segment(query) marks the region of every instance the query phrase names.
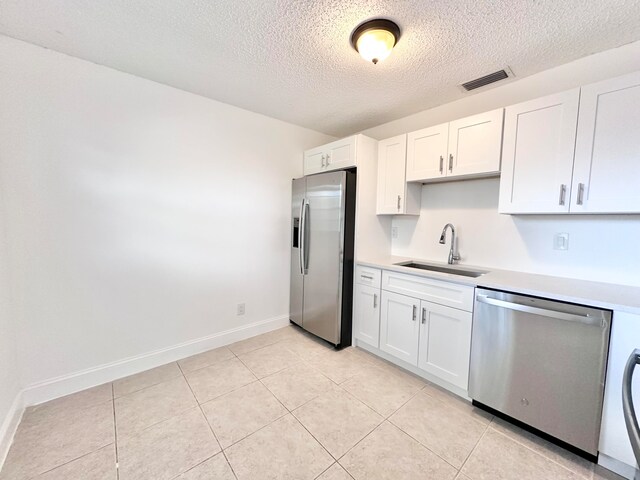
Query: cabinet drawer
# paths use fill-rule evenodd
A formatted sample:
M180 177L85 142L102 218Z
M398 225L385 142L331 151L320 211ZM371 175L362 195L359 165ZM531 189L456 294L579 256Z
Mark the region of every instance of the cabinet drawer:
M380 288L381 282L381 270L376 268L359 265L357 265L355 272L355 283L371 286L378 288Z
M393 292L416 297L431 302L442 305L448 306L469 312L473 312L474 287L436 280L389 271L384 271L382 277L382 289Z

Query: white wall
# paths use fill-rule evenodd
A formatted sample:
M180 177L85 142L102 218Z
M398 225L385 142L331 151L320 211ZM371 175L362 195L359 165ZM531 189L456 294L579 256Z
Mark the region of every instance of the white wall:
M7 245L5 239L5 223L0 220L0 466L8 450L10 439L19 417L19 411L21 407L19 394L21 390L16 353L16 341L13 317L9 277L7 255ZM0 193L0 212L2 212L2 197Z
M301 151L332 139L328 136L5 37L0 37L0 65L11 67L0 70L0 155L9 249L18 311L17 332L22 386L29 385L265 319L289 316L289 222L291 178L302 174ZM236 303L246 302L246 316L236 316Z
M394 217L392 225L398 229L398 238L392 240L392 254L446 262L449 247L438 244L440 232L446 223L451 222L456 226L463 263L482 266L640 286L640 250L637 243L640 238L640 215L616 216L562 216L558 215L510 216L497 214L499 179L469 180L422 186L422 204L420 217ZM634 71L640 70L640 41L619 48L590 56L571 63L470 96L464 99L367 130L363 133L378 139L385 138L582 85ZM553 237L555 233L570 233L569 251L553 250Z

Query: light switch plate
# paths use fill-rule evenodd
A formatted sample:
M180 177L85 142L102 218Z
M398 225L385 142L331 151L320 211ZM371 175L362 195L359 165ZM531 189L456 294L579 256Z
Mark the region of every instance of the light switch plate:
M554 237L554 249L557 250L568 250L569 244L569 234L567 233L557 233Z

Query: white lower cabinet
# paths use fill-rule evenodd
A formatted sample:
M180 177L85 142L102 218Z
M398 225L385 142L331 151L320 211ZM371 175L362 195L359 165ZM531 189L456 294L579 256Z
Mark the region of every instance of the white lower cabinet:
M422 300L420 310L420 330L418 354L418 367L464 390L468 389L469 364L471 343L472 313L428 302Z
M418 355L418 336L419 332L418 311L420 307L420 300L415 298L387 291L382 291L382 298L380 322L380 349L385 352L410 364L417 365Z
M472 313L419 299L382 290L382 306L380 320L380 349L437 377L463 390L467 390L471 341Z
M421 369L427 378L458 394L467 391L470 359L473 303L475 289L470 286L387 270L357 265L354 289L354 321L355 337L359 343L376 347L390 356L416 368L415 374Z
M356 283L354 287L354 316L355 336L360 341L377 348L379 347L380 315L380 288Z

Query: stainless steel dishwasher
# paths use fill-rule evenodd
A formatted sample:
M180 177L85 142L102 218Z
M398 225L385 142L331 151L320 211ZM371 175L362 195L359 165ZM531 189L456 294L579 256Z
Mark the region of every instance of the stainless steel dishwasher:
M597 456L602 410L605 374L612 312L588 307L509 293L477 288L473 320L469 388L469 395L474 401L502 413L566 443L592 456Z

